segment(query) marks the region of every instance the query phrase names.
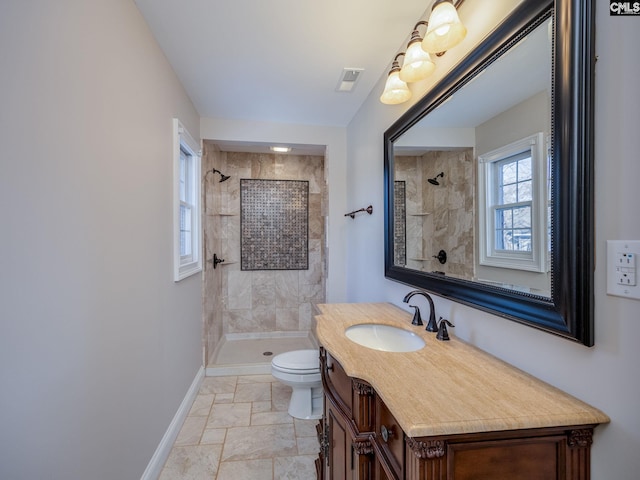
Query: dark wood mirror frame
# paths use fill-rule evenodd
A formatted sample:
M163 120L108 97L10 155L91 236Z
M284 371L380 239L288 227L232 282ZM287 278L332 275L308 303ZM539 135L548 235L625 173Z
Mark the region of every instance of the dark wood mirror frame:
M594 222L593 203L593 91L595 56L595 19L592 0L524 0L518 7L442 80L393 124L384 134L385 230L385 277L435 293L461 303L523 323L590 346L594 345L593 320ZM555 31L552 74L552 173L551 298L542 297L411 269L394 265L393 199L394 177L393 142L500 56L504 52L552 14Z

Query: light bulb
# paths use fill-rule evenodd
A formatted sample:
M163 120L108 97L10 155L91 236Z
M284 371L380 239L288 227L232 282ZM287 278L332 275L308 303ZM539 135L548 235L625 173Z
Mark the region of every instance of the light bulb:
M419 37L414 41L412 40L409 44L405 55L403 65L399 75L400 79L406 82L416 82L425 79L435 70L435 64L432 59L430 54L424 51L421 46L421 40Z
M388 76L383 93L380 98L380 101L385 104L400 104L410 99L412 94L407 85L399 76L400 70L398 62L394 62L393 67Z
M445 1L435 5L429 18L427 31L422 44L422 48L426 51L432 53L440 53L448 50L458 44L463 40L467 33L466 28L460 20L456 9L450 1Z

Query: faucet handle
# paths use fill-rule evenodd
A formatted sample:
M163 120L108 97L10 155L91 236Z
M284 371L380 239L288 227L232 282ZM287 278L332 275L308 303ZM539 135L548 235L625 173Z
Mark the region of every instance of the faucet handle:
M418 306L412 305L408 305L411 307L415 309L413 318L411 323L414 325L419 326L423 325L422 319L421 318L421 314Z
M455 327L453 324L446 319L439 317L439 322L438 331L436 337L437 340L446 341L448 341L450 338L448 333L447 326L454 327Z

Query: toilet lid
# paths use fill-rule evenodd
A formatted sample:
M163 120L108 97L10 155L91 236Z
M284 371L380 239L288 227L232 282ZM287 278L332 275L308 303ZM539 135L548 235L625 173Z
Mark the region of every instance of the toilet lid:
M319 354L317 350L309 349L307 350L301 350L286 352L275 356L272 361L272 364L279 367L291 370L319 370Z

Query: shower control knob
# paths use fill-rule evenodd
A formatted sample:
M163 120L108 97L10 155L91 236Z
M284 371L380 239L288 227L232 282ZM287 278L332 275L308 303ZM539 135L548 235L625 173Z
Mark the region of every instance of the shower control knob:
M438 254L439 255L433 255L433 258L436 258L441 264L445 264L447 260L447 255L446 251L442 250L440 250Z
M209 261L211 261L213 265L214 270L215 269L219 263L223 263L226 260L219 258L218 257L214 252L213 259Z

